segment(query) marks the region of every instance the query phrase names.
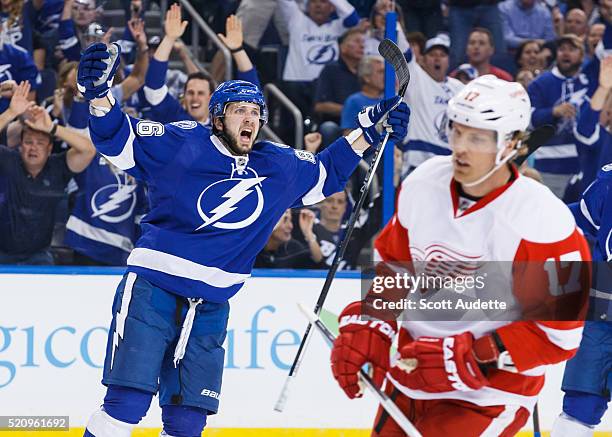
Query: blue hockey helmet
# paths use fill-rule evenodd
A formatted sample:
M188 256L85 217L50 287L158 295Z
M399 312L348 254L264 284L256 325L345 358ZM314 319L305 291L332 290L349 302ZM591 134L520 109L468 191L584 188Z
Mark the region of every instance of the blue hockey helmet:
M224 116L226 104L233 102L247 102L257 104L260 108L260 120L262 125L268 122L268 114L267 107L261 90L251 82L239 80L231 80L222 83L217 87L210 98L209 107L209 112L212 119Z

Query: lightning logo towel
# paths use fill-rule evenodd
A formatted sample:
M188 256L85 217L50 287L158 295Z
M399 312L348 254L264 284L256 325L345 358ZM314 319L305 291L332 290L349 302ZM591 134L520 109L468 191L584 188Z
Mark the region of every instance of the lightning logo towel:
M121 170L111 168L104 158L96 157L85 171L74 177L80 189L76 195L75 204L66 226L65 243L80 253L105 264L114 265L125 265L129 254L132 250L139 234L138 222L146 210L146 200L143 186Z
M322 152L315 156L267 142L257 142L248 156L232 156L217 137L197 123L186 121L163 125L159 123L126 117L116 104L105 117L89 117L91 137L99 152L115 165L138 179L146 182L149 189L150 212L141 221L142 235L127 261L128 271L136 273L159 287L186 297L195 297L214 302L223 302L239 291L250 274L256 256L264 247L274 227L287 208L313 204L342 189L360 159L344 138L340 138Z

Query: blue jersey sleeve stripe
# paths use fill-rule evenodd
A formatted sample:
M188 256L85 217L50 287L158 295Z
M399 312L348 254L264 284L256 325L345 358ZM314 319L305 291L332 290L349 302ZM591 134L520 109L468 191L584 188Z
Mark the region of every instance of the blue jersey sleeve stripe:
M315 204L323 200L326 197L323 193L323 189L325 182L327 178L327 172L322 162L319 162L319 176L318 180L316 184L302 199L302 203L306 206Z
M597 142L600 136L600 129L599 124L596 124L593 133L589 136L582 135L580 131L580 125L576 125L573 132L577 140L585 145L590 146Z
M165 84L161 88L155 89L145 86L143 88L144 95L149 104L156 106L160 104L165 98L168 93L168 88Z
M123 144L122 149L119 155L111 156L103 153L104 156L113 164L121 170L129 170L135 166L134 151L134 145L135 135L129 117L125 115L126 120L120 130L118 136L120 137L125 135L126 125L127 123L127 138Z
M595 223L584 199L584 198L580 200L580 210L584 218L597 230L599 230L599 226Z

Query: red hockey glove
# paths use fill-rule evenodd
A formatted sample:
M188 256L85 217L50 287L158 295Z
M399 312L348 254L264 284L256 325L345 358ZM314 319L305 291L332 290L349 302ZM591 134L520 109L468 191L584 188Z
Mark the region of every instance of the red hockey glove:
M350 399L361 397L362 393L358 381L358 372L367 361L373 365L373 382L380 387L389 368L389 361L390 347L397 330L397 321L388 322L377 320L360 320L361 302L354 302L347 306L339 317L339 334L334 343L331 354L331 366L334 377Z
M474 341L473 336L469 331L461 334L444 338L422 337L404 346L400 349L401 360L390 369L391 376L402 385L412 389L435 393L439 392L476 390L488 385L488 380L483 372L490 365L497 366L497 360L500 354L500 349L493 336L488 335Z

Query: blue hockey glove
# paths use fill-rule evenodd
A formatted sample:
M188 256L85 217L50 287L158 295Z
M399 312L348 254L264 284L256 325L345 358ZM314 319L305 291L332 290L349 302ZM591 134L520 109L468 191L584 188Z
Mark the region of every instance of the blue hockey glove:
M77 81L77 85L78 89L87 100L104 97L109 91L113 83L113 79L120 62L120 56L121 50L119 45L115 43L108 45L101 43L96 43L91 45L83 52L79 63Z
M406 133L410 111L400 96L396 96L381 101L374 106L364 108L357 116L357 123L362 130L365 138L369 144L376 147L379 143L384 130L390 132L391 138L396 141L403 139Z
M390 111L386 120L383 125L385 127L386 131L390 133L390 139L396 144L401 144L407 134L409 120L411 112L410 109L406 103L402 101L397 107Z

